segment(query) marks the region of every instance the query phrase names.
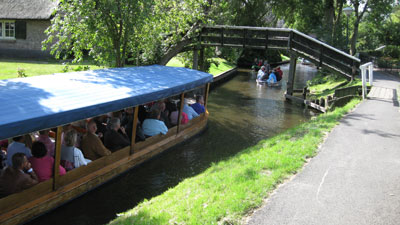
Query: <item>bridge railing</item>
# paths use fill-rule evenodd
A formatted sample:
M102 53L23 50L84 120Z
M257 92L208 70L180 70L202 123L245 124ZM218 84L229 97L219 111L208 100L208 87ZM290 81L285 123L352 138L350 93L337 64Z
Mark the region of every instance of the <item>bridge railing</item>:
M366 79L367 81L367 70L369 74L369 83L372 87L373 81L373 64L371 61L360 66L362 82L362 92L363 100L366 96L367 92Z
M314 38L292 29L280 28L251 27L243 26L219 26L207 26L203 28L200 37L201 44L204 46L220 46L246 48L261 49L270 49L289 50L295 52L299 55L313 62L318 66L323 66L330 69L348 76L351 76L356 74L360 65L360 61L359 59L344 52L334 48Z

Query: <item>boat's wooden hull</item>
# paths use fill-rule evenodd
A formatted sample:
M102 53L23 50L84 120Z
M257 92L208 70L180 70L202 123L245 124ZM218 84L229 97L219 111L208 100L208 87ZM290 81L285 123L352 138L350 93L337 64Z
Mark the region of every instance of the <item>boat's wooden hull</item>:
M134 153L130 155L130 148L127 147L112 154L92 162L86 166L75 169L67 173L67 175L61 177L56 182L52 179L37 185L32 188L16 194L0 199L0 224L19 224L27 221L81 195L90 190L106 182L120 174L177 144L197 134L206 128L208 116L207 112L206 114L192 120L187 124L181 126L177 133L177 127L171 128L166 135L152 137L144 142L140 142L135 145Z

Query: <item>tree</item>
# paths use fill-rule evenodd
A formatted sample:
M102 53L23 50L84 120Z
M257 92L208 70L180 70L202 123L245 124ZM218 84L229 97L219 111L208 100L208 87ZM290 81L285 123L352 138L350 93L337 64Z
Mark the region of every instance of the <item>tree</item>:
M117 67L124 67L126 60L135 60L145 64L156 63L174 44L185 39L190 39L196 32L195 25L204 19L204 8L208 3L201 0L120 0L116 1L108 0L60 0L57 12L52 20L52 24L47 31L49 36L44 44L44 48L50 47L52 52L58 58L65 57L72 55L75 61L80 61L87 50L99 65L112 64Z
M359 29L359 25L365 13L368 12L370 16L378 21L383 21L384 17L386 17L391 11L392 6L395 0L350 0L351 4L355 10L355 19L353 23L353 31L351 37L350 44L351 42L350 53L351 55L355 55L356 51L357 51L356 47L358 36Z

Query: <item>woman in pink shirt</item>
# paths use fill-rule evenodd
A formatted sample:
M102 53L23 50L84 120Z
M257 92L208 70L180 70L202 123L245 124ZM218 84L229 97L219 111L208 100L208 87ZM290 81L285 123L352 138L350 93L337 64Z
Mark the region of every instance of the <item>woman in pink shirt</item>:
M38 141L43 142L41 143L45 144L47 151L47 155L49 156L53 156L54 158L54 153L55 145L52 141L49 136L49 130L41 130L43 131L39 131L39 136L37 140Z
M54 162L54 158L50 156L47 155L47 150L45 144L39 141L37 141L33 143L32 148L32 154L33 156L29 158L29 162L30 162L33 169L38 177L40 182L50 179L53 175ZM64 175L66 174L66 170L61 166L59 168L59 173L60 175Z

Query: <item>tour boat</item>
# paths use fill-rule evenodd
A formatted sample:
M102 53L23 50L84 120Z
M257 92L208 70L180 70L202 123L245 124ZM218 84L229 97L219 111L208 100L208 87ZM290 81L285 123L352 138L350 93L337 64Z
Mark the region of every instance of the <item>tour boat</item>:
M204 99L206 108L209 89L213 76L204 72L183 68L154 65L148 66L106 69L39 76L4 80L0 80L0 101L4 107L0 111L0 140L14 137L45 129L56 129L55 142L55 160L53 177L21 192L10 195L0 199L0 224L19 224L25 222L78 196L104 183L133 167L177 144L197 134L206 128L208 116L207 111L184 125L179 124L169 129L167 135L159 135L148 138L142 142L135 143L136 130L133 128L131 145L94 161L85 166L73 169L63 176L59 176L59 171L61 148L61 134L63 125L127 108L134 107L134 114L133 127L137 126L139 105L175 96L181 99L181 110L186 93L198 88L204 88ZM180 109L179 118L183 115Z

